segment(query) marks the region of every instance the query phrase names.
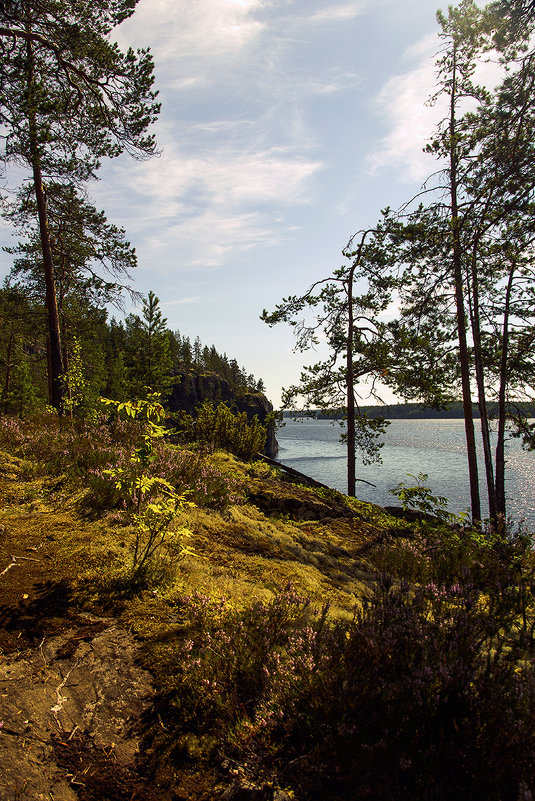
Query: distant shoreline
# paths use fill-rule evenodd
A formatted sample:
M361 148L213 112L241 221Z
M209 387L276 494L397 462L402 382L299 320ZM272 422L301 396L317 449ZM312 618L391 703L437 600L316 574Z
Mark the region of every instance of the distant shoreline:
M361 414L373 419L380 417L390 420L395 419L460 419L464 418L462 402L455 402L445 409L435 409L414 403L392 404L381 406L361 406L359 410ZM341 419L345 416L342 410L331 410L327 411L313 410L291 411L285 410L282 417L286 418ZM535 417L535 405L528 402L519 402L514 405L515 413L527 418ZM490 418L495 417L496 405L488 403L488 413ZM473 405L473 419L479 419L480 415L478 407Z

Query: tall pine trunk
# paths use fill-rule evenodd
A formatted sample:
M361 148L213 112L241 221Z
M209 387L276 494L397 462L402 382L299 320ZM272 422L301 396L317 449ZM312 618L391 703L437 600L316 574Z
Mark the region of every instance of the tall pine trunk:
M509 318L511 297L515 264L513 264L510 271L506 292L502 337L502 349L500 367L498 406L498 426L496 452L496 473L495 477L496 497L496 510L502 521L502 526L505 520L506 510L505 485L505 435L507 367L509 343Z
M353 278L355 267L354 262L349 273L347 290L348 318L346 353L346 392L347 414L347 462L348 496L354 497L356 485L356 454L355 431L355 401L353 355L353 330L354 326L353 309Z
M27 53L27 106L30 158L33 176L33 183L38 215L45 284L45 300L48 324L49 358L49 381L50 403L61 413L63 389L62 382L63 370L60 333L54 276L54 269L48 222L45 192L43 182L36 113L35 88L34 59L31 42L29 38L26 45Z
M347 415L347 461L348 495L354 498L356 485L356 458L355 413L354 366L353 360L354 348L353 344L354 330L353 289L355 269L360 265L365 241L369 231L365 231L362 236L357 252L350 269L347 281L347 300L348 316L346 350L346 393Z
M490 520L495 527L497 523L497 514L495 484L494 470L490 436L490 424L487 409L485 381L482 351L479 294L479 278L477 264L476 243L472 257L471 287L469 287L471 327L472 331L474 362L478 395L478 406L480 414L481 434L482 438Z
M451 94L450 99L450 131L449 129L451 222L453 257L453 272L455 293L456 315L459 349L464 420L468 462L472 520L475 524L481 521L481 511L477 459L470 382L469 356L467 341L466 318L464 298L464 285L462 267L462 254L460 238L460 227L458 213L458 200L457 171L458 165L456 119L456 51L454 45Z

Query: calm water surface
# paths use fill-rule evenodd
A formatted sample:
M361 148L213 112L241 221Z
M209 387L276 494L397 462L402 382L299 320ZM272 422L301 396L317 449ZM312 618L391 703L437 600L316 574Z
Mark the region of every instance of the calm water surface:
M387 430L382 451L383 463L365 466L357 460L357 477L372 483L375 487L357 481L356 495L359 499L383 505L397 505L397 499L388 492L401 481L412 483L407 475L422 472L428 475L427 484L435 495L445 495L449 500L449 510L458 514L469 507L469 488L463 420L422 419L418 420L393 420ZM318 480L343 492L347 491L345 444L339 442L341 429L339 423L326 420L286 421L286 425L277 433L280 461ZM531 530L535 527L535 452L523 451L518 440L510 440L507 444L506 490L508 498L508 514L516 521L524 520ZM486 498L483 473L481 487L482 499ZM482 457L480 453L480 474L484 470Z

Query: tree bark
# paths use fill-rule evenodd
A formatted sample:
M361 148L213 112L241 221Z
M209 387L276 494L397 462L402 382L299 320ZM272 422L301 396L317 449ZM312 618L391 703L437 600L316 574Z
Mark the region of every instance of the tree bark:
M502 526L505 520L506 510L505 483L505 446L506 400L507 366L509 342L509 318L511 297L515 264L513 264L509 276L506 292L502 337L502 348L500 368L498 407L498 426L496 452L496 473L495 477L496 497L496 510L502 521Z
M355 399L354 384L355 380L353 359L354 351L353 343L354 331L353 290L354 274L356 269L360 264L364 244L369 231L364 231L356 255L349 271L347 283L347 294L348 316L346 350L346 393L347 415L347 461L348 495L355 498L356 478L356 448L355 425Z
M481 521L481 511L476 448L470 382L469 358L467 342L466 319L464 299L464 286L462 270L462 252L461 248L458 211L457 160L457 149L456 116L455 112L456 98L456 50L454 44L451 94L450 99L450 180L451 220L453 255L453 268L455 291L456 314L459 348L464 419L469 475L472 521L477 524Z
M356 455L355 432L355 406L354 383L353 356L353 329L354 325L353 312L353 278L355 267L355 262L349 272L347 292L348 312L348 319L346 357L346 392L347 414L347 462L348 496L354 497L356 484Z
M497 522L497 515L494 470L490 437L490 426L487 409L485 383L482 353L480 318L479 291L479 279L476 261L477 257L474 249L472 260L471 302L470 308L475 370L478 393L478 406L480 414L480 419L488 497L489 517L494 526Z
M32 169L34 190L38 215L46 293L45 297L48 325L48 333L50 352L49 368L50 372L49 379L50 403L61 413L63 389L62 382L63 370L60 333L54 276L54 269L48 224L45 190L43 184L34 95L34 60L31 41L29 39L26 46L27 52L27 105L30 157Z

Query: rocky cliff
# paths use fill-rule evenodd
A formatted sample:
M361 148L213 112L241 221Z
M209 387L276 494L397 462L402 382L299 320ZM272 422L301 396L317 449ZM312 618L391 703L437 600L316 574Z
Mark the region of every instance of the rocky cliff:
M262 393L250 391L240 395L236 394L226 380L214 373L203 373L189 372L177 374L175 383L172 388L167 405L171 412L184 411L190 414L194 414L197 407L207 400L215 404L222 402L226 403L233 412L245 412L250 421L256 415L263 425L266 419L273 410L273 406ZM278 448L274 425L269 424L265 450L266 455L273 458L277 454Z

